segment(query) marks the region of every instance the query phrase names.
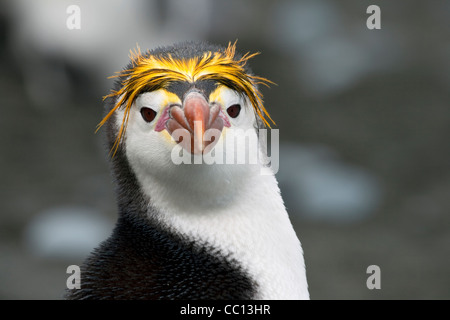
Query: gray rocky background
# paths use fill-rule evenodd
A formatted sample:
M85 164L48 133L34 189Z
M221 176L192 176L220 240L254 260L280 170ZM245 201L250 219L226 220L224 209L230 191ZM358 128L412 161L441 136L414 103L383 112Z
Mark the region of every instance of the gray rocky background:
M266 106L280 130L281 150L278 177L285 202L304 249L311 299L450 299L450 102L450 2L445 0L419 1L294 0L224 1L220 0L122 1L36 1L16 0L0 2L0 236L0 299L61 299L65 287L67 266L81 263L88 252L109 234L116 218L115 201L102 134L93 134L102 116L102 99L113 82L106 78L126 65L129 50L138 44L144 49L184 40L207 40L224 45L237 39L239 51L262 52L251 62L254 72L278 84L264 90ZM381 30L368 30L366 8L372 4L381 7ZM68 5L78 5L81 10L81 30L69 30L66 26ZM381 270L381 289L369 290L366 285L369 265L378 265Z

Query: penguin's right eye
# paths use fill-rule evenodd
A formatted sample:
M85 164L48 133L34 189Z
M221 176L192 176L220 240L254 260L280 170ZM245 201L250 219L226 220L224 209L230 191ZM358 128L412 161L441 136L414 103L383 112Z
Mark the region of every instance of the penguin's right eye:
M157 112L152 109L147 107L142 107L140 111L143 118L146 122L152 122L155 118L157 114Z
M239 104L235 104L227 108L227 112L230 117L232 118L236 118L239 114L241 110L241 106Z

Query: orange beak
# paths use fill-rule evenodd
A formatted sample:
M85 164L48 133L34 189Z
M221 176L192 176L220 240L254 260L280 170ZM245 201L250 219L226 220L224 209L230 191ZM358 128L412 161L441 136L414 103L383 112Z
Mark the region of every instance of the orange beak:
M185 117L192 131L193 135L191 143L192 143L193 153L196 154L202 153L205 147L205 144L203 139L206 127L209 123L210 110L208 104L201 94L194 92L187 95L184 101L184 111Z
M185 97L182 109L178 106L174 106L170 108L170 118L167 122L166 127L168 131L182 147L194 154L202 154L208 145L218 140L218 137L214 136L214 140L205 141L204 137L205 133L208 129L215 129L220 133L223 128L223 121L221 117L218 117L220 110L220 106L214 104L210 107L203 95L195 91L190 93ZM181 136L182 137L190 137L190 139L176 139ZM177 130L181 130L175 134L173 133Z

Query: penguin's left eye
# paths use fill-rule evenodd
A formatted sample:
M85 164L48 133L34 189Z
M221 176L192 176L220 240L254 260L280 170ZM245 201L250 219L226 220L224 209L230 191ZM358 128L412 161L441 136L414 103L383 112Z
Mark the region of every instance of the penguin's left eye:
M227 108L227 112L230 117L232 118L236 118L239 114L241 110L241 106L239 104L235 104Z
M155 118L157 114L157 112L152 109L147 107L142 107L140 111L143 118L146 122L152 122Z

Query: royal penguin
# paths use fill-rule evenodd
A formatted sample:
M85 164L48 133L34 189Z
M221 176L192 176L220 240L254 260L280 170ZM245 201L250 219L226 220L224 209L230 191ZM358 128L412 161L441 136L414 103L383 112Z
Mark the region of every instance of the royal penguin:
M71 299L309 299L309 295L302 247L286 211L272 166L263 161L237 161L235 153L239 146L244 150L258 150L258 160L267 156L259 133L274 123L264 106L259 86L270 83L267 79L254 75L247 62L257 54L239 54L236 50L236 43L220 46L202 42L185 42L169 46L161 47L142 53L139 48L130 51L130 63L116 75L116 82L110 94L105 97L105 116L98 126L104 128L112 174L115 182L118 207L118 219L110 237L93 250L81 267L81 288L68 290L65 298ZM237 138L239 134L248 136L243 141L238 139L231 149L226 142Z

